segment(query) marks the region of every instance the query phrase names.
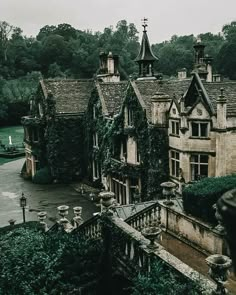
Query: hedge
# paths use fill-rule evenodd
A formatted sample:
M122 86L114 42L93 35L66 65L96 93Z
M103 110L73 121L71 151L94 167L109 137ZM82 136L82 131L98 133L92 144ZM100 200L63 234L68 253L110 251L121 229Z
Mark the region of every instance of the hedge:
M215 211L212 207L222 195L222 194L231 189L236 188L236 174L227 176L211 178L205 178L197 182L186 187L183 191L183 206L186 213L198 217L207 222L216 223L215 215Z
M32 183L43 184L48 184L52 183L53 179L51 175L50 171L48 167L43 167L45 168L42 168L36 171L36 173L32 181L34 182Z

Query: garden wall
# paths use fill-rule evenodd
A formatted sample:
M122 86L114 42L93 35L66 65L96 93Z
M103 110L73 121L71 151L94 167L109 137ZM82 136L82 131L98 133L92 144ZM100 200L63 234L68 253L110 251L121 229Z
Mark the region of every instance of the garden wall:
M158 201L161 206L161 222L169 233L174 235L181 240L192 245L194 247L202 251L203 252L207 252L211 254L228 254L228 248L224 239L224 235L220 234L217 230L214 230L210 225L205 223L200 220L193 217L185 214L177 204L175 200L175 205L171 206L166 206L162 201Z

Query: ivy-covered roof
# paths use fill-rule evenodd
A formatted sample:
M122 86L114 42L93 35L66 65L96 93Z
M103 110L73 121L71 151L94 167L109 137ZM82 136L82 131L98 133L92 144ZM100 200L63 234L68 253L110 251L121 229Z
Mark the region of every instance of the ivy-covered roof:
M45 95L51 92L56 103L55 105L57 114L69 113L70 114L82 113L86 111L89 99L91 95L92 90L94 86L94 80L69 80L65 79L61 80L55 80L49 79L47 80L43 80L42 82L44 89Z
M217 107L216 101L221 93L221 88L225 89L224 90L223 92L227 102L227 116L230 117L235 117L236 115L236 81L230 81L224 82L213 82L211 83L207 82L203 82L204 88L205 88L209 98L216 113Z
M103 100L106 110L107 114L105 115L109 115L113 116L119 113L122 103L125 97L128 85L128 81L124 81L120 82L110 82L108 83L100 82L96 85L99 89L98 94L99 92L100 99Z
M165 94L169 95L170 99L176 98L178 101L187 90L191 82L190 78L185 80L165 80L167 81L161 80L138 80L133 83L133 86L137 96L141 96L141 100L144 102L146 110L147 118L150 122L151 120L151 104L152 98L157 92L161 92Z

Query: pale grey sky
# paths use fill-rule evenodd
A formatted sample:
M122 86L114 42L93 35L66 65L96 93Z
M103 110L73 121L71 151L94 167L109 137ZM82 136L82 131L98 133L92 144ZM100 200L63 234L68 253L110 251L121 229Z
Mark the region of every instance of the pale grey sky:
M115 26L118 21L124 19L135 24L141 33L141 19L146 16L149 20L148 32L151 43L155 43L170 39L173 34L181 35L205 33L210 31L215 33L220 31L223 25L236 19L236 0L141 0L41 0L0 0L0 21L4 20L15 26L20 27L27 36L31 35L36 36L40 28L46 25L56 25L62 23L69 23L74 27L82 30L89 29L93 31L103 31L104 28L111 25Z

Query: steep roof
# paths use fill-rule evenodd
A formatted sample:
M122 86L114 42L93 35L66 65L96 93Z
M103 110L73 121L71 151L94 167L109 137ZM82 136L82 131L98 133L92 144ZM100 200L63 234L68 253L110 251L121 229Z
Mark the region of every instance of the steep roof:
M153 54L149 41L148 36L146 30L144 30L143 33L141 45L139 53L135 60L135 61L139 62L140 61L154 61L159 59Z
M177 100L181 98L182 94L186 92L191 82L191 80L187 79L185 80L169 80L165 81L155 80L139 80L135 81L132 83L137 96L140 100L141 97L141 104L145 103L145 107L148 121L151 121L151 104L152 98L157 92L161 92L165 94L169 95L170 99L176 98Z
M103 111L106 115L110 115L112 116L118 114L120 110L123 101L125 97L128 84L128 81L123 81L121 82L111 82L107 83L103 82L99 82L95 85L97 85L99 95L104 108Z
M204 88L205 88L209 98L216 113L217 108L217 104L216 102L221 92L220 89L223 88L224 90L224 95L226 99L227 103L227 116L230 117L235 117L236 115L236 81L230 81L224 82L203 82Z
M56 113L66 113L71 114L82 113L86 111L89 99L91 95L91 92L94 86L94 80L72 80L62 79L63 80L50 79L41 81L41 83L45 97L50 92L51 92L56 103Z

